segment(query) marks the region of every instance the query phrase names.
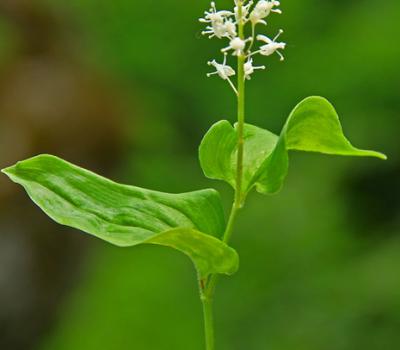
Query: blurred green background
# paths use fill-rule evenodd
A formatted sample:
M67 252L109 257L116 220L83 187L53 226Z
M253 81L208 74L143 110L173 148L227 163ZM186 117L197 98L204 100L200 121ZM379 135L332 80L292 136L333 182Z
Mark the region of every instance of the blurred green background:
M371 0L282 0L283 15L270 17L269 34L283 27L287 44L284 65L275 57L264 59L269 71L255 75L248 87L247 120L278 133L292 107L303 97L316 94L327 97L337 108L347 135L357 146L384 151L390 158L387 162L371 159L352 159L293 153L285 189L275 197L252 195L240 216L232 245L241 253L241 270L231 278L222 278L215 299L218 350L391 350L400 348L400 49L399 1L378 2ZM197 159L197 148L202 136L212 123L223 118L235 120L235 100L227 85L220 78L207 79L207 60L214 58L222 42L203 39L197 19L209 5L209 1L147 0L0 0L0 168L41 152L52 153L121 182L163 191L182 192L213 186L221 191L228 209L232 194L227 186L203 178ZM175 251L153 246L118 249L70 229L54 224L27 199L23 191L2 176L0 180L0 348L6 350L126 350L203 350L202 318L194 270L189 260ZM218 0L219 7L230 7L231 0Z

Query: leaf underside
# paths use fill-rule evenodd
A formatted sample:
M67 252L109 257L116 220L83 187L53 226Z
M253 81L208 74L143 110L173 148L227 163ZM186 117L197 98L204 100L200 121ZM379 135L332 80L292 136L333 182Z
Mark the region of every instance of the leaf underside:
M194 263L201 278L213 273L233 274L238 268L238 257L236 252L216 237L221 237L225 224L224 216L219 194L214 190L210 189L180 194L171 194L147 190L137 187L119 184L53 156L47 155L39 155L2 170L10 179L23 186L32 200L50 217L58 223L78 229L118 246L125 247L146 243L167 246L177 249L190 257Z
M337 114L333 106L325 98L314 96L305 99L298 104L291 113L279 137L268 131L252 125L245 124L244 131L244 161L242 187L245 195L254 187L262 194L273 194L280 190L287 174L289 161L288 150L315 152L333 155L375 157L382 159L387 159L383 153L355 148L345 137ZM222 120L213 125L202 140L199 150L200 163L204 173L207 177L225 181L235 188L236 184L237 135L236 124L234 128L228 121Z

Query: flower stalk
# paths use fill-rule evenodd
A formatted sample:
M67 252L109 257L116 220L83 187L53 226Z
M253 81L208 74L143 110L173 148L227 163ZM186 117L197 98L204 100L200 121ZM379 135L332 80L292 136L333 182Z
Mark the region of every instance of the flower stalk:
M278 50L284 49L286 44L276 41L282 31L272 40L264 35L256 35L256 24L268 24L264 19L272 13L282 13L276 7L280 5L279 1L263 0L257 1L255 5L253 0L235 0L235 6L234 11L218 11L215 2L212 2L210 10L205 12L205 17L199 21L207 24L207 29L201 33L211 38L228 39L230 44L221 50L224 55L223 63L219 63L215 60L209 61L209 65L214 67L217 71L207 74L208 77L215 75L228 82L237 97L237 152L234 201L223 238L223 242L228 244L232 235L236 218L239 211L244 206L245 196L242 189L243 177L244 149L245 105L245 81L251 79L251 75L257 70L265 69L265 66L253 66L253 56L258 55L269 56L276 52L283 61L283 56ZM200 294L203 308L206 346L206 350L214 350L213 298L219 275L214 274L205 280L200 280ZM227 64L227 56L230 51L237 60L237 71ZM256 39L264 43L258 50L251 52ZM251 37L245 38L245 27L248 22L251 26ZM231 77L237 77L236 87L232 82Z

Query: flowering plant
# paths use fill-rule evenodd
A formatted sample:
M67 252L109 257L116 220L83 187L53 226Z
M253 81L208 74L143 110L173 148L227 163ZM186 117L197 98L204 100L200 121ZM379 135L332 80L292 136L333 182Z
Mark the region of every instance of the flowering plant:
M344 136L336 111L326 99L315 96L307 98L294 107L279 136L251 124L245 123L245 84L257 70L265 69L264 65L254 66L255 56L270 56L275 53L283 60L282 52L287 44L278 41L281 31L272 39L264 34L257 34L257 29L267 24L266 19L272 14L281 14L280 2L271 0L235 0L233 10L217 10L215 2L200 21L206 25L203 35L229 41L221 51L223 58L220 64L215 59L207 63L216 70L207 76L216 75L229 83L237 98L237 123L233 125L224 119L213 125L203 138L199 148L199 160L205 176L227 182L234 189L234 198L229 218L226 223L219 194L213 188L180 194L163 193L137 187L119 184L51 155L41 155L28 159L2 170L13 181L23 186L32 200L51 218L58 223L73 227L121 247L127 247L142 244L153 244L167 246L178 250L190 257L196 267L199 284L200 298L203 305L206 343L207 350L214 350L213 299L219 274L232 275L238 268L238 253L228 246L238 213L245 203L248 193L253 189L262 194L274 194L281 189L288 170L289 157L288 152L294 150L349 156L368 156L386 159L382 153L355 148ZM238 61L236 70L227 63L231 55Z

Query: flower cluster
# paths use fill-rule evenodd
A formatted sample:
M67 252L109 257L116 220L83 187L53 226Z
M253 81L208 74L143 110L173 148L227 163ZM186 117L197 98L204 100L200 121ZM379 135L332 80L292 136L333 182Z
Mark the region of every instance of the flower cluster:
M255 70L261 69L265 69L265 66L253 66L253 56L259 54L263 56L269 56L277 53L283 62L284 58L280 50L285 49L286 43L276 41L283 32L281 29L273 39L265 35L256 35L256 27L258 24L267 25L266 18L272 13L282 14L282 11L278 8L281 2L273 0L261 0L257 1L249 0L235 0L235 6L233 11L223 10L217 10L215 2L211 2L211 7L199 21L206 24L207 28L202 33L210 38L227 39L230 44L221 50L224 55L223 62L219 64L215 59L207 63L215 68L214 72L208 74L207 76L216 75L229 82L236 93L236 89L229 77L236 75L236 71L232 67L227 64L227 56L229 52L238 57L244 58L244 79L250 79ZM244 35L247 26L251 26L251 34L247 39ZM261 43L258 49L252 50L257 41Z

